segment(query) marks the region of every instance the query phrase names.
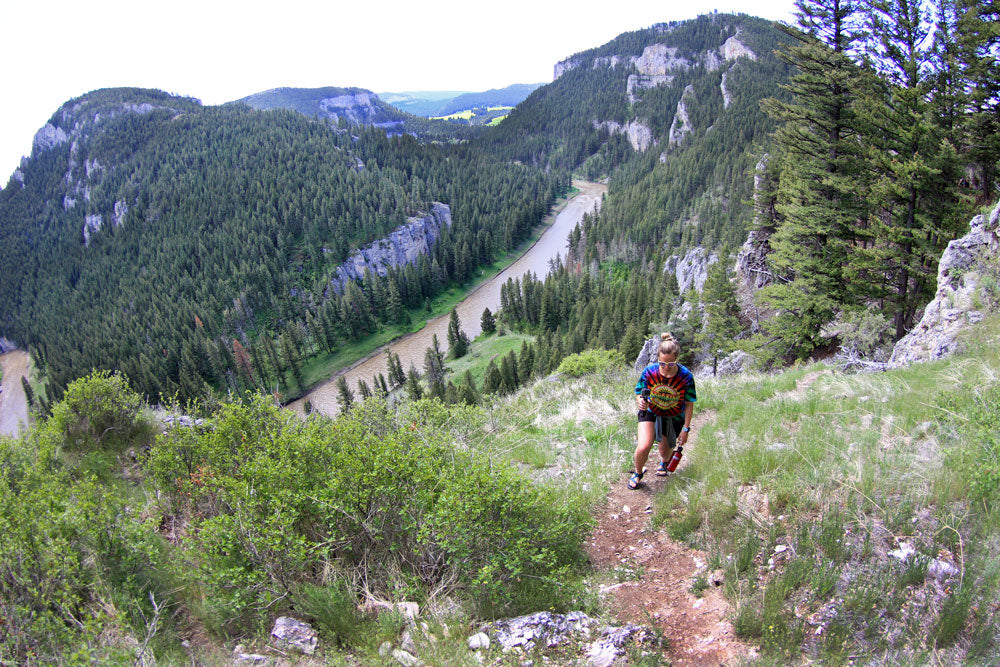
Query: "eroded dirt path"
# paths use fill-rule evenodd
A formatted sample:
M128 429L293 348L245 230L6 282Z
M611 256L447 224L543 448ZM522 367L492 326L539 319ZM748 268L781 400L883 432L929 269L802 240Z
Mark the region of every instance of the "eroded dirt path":
M638 490L627 490L625 474L613 483L605 506L598 515L598 524L588 544L588 554L596 567L610 570L622 568L637 574L606 588L607 601L621 620L659 628L670 644L666 654L672 665L679 666L731 664L752 652L752 648L737 639L727 616L732 610L719 587L710 586L699 599L688 591L698 574L709 577L706 554L670 539L664 530L653 531L650 527L653 498L676 479L672 477L656 477L654 471L659 459L654 446L642 485ZM715 416L711 413L697 413L692 424L691 451L696 450L699 429ZM681 462L679 472L689 462L686 456Z
M28 421L27 403L21 382L21 377L27 374L29 357L27 352L16 350L0 355L0 365L3 369L2 390L0 394L0 435L17 436L22 424L27 425Z

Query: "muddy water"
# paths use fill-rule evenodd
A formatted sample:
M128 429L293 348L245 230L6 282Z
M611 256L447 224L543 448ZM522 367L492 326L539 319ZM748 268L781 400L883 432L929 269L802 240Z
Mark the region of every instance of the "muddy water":
M0 394L0 435L17 436L21 428L27 426L28 420L27 402L21 382L21 377L27 374L29 356L27 352L16 350L0 355L0 365L3 369L2 390Z
M457 306L462 330L472 339L481 332L480 321L483 310L487 308L494 312L499 308L501 287L509 278L519 278L529 271L541 277L548 273L550 261L559 255L565 258L569 234L585 214L592 211L606 189L604 185L574 180L574 185L581 191L569 202L535 244L513 264L488 282L479 287ZM347 376L348 385L357 393L357 380L363 379L372 385L372 379L380 372L387 376L385 347L371 356L336 374L301 399L292 403L288 407L302 413L305 400L311 401L313 409L327 415L335 415L338 411L336 381L342 374ZM449 315L443 315L430 321L419 331L401 338L386 346L393 352L399 355L404 369L409 369L411 363L421 370L426 349L431 346L433 334L437 334L442 349L446 349Z

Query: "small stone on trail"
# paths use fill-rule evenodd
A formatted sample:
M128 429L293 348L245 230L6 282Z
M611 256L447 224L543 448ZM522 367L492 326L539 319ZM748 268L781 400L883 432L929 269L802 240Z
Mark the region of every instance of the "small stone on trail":
M480 632L469 637L468 642L468 647L472 650L477 650L483 648L489 648L490 642L489 636L486 633Z
M625 514L629 514L631 511L630 507L628 505L624 505L622 509L622 512Z
M777 545L774 550L774 553L779 554L784 552L788 550L789 547L786 545Z
M420 664L420 660L408 652L400 649L397 649L392 652L392 657L398 662L406 667L415 667Z
M901 561L904 562L916 553L914 547L907 542L903 542L899 544L899 549L888 552L889 556Z

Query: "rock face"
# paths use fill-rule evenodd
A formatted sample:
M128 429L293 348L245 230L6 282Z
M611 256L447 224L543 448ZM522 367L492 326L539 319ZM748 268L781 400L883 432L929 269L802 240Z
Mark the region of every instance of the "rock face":
M759 320L768 315L759 311L755 301L755 295L758 290L774 282L775 278L767 263L767 257L770 252L769 239L772 231L762 226L766 206L762 193L766 185L769 156L765 154L755 167L754 188L755 222L759 228L750 232L737 256L735 269L737 298L741 311L747 319L754 323L754 330L759 329Z
M721 55L728 61L735 60L742 57L748 58L755 61L757 58L756 54L742 43L738 38L738 34L728 39L720 48Z
M656 145L652 130L636 118L629 123L622 125L614 121L605 121L599 122L595 121L593 125L595 129L605 129L614 134L622 134L626 135L633 149L638 152L644 152L651 146Z
M85 246L89 246L91 235L101 230L103 219L100 214L86 214L82 232Z
M726 86L727 82L727 77L729 73L728 71L723 73L720 85L721 92L723 97L723 105L725 110L730 105L732 101L732 97L729 91Z
M556 63L554 67L554 75L553 80L557 79L565 73L579 66L581 62L578 60L569 59Z
M685 89L678 103L676 112L668 134L668 144L672 147L680 144L684 139L692 130L690 119L688 114L687 105L694 96L694 89L692 85L688 85Z
M55 147L64 143L69 140L68 134L60 127L55 127L50 123L46 123L34 136L32 145L33 151L44 151Z
M444 203L434 202L430 213L421 217L409 218L407 223L393 231L388 237L378 240L366 247L353 253L344 264L338 267L331 282L331 286L339 293L348 280L360 280L367 270L384 276L390 267L415 263L420 256L427 253L439 237L444 226L450 226L452 221L450 207Z
M665 270L674 272L680 293L682 294L692 288L701 293L707 277L708 267L719 260L717 253L708 254L703 247L697 247L690 250L680 259L673 257L668 260L665 266Z
M643 627L632 625L617 627L604 625L582 612L574 611L564 615L544 612L497 621L483 628L504 651L517 650L528 652L563 646L579 645L583 660L579 664L604 667L611 664L625 653L627 644L632 638L652 643L652 636Z
M636 374L640 373L649 365L658 361L658 349L661 341L659 337L646 340L634 363L634 370Z
M9 339L4 337L0 337L0 354L19 349L19 347L17 343Z
M627 80L626 91L630 103L633 104L641 100L636 94L636 91L672 84L675 76L669 75L630 75Z
M950 242L939 263L937 291L934 298L926 307L919 323L905 336L896 343L889 364L890 368L940 358L954 352L957 348L958 335L964 328L981 320L983 316L975 298L985 273L991 271L996 275L1000 253L1000 238L998 234L998 221L1000 217L999 203L986 218L980 214L970 222L970 232L965 236Z
M320 99L318 103L320 108L334 121L344 118L352 125L369 123L371 119L379 113L375 103L377 99L375 95L367 92L354 93ZM397 123L382 123L381 125L401 124L401 121Z
M655 76L663 76L673 71L685 70L691 66L691 62L684 58L676 56L678 49L674 47L669 47L663 44L654 44L645 48L642 55L635 59L635 66L640 75Z

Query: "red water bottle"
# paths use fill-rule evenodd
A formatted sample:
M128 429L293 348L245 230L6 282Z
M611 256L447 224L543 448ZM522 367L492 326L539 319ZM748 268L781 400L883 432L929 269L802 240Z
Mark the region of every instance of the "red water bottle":
M675 471L682 457L683 447L681 446L677 446L674 451L666 468L667 471L671 473Z

